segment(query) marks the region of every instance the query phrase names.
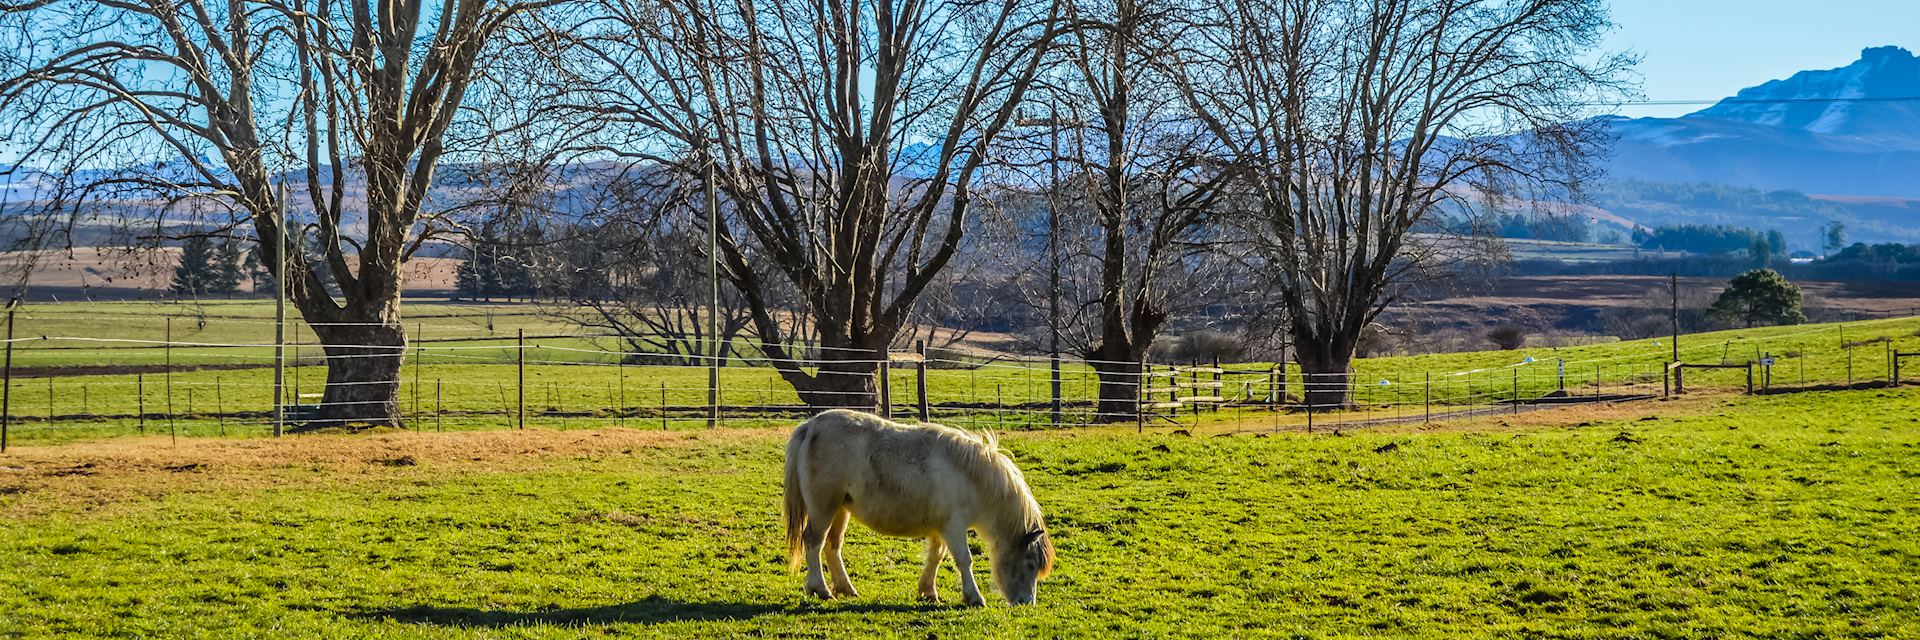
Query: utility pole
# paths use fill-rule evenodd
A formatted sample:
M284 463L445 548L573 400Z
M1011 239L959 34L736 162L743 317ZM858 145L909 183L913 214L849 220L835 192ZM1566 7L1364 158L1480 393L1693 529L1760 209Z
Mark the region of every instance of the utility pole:
M720 312L719 260L717 255L718 215L715 193L716 164L709 144L705 151L705 203L707 211L710 293L707 323L708 351L708 429L717 427L719 407L719 359L721 352L718 331L718 316Z
M1059 309L1060 285L1060 268L1059 239L1060 225L1057 202L1059 188L1058 149L1059 120L1057 113L1057 102L1049 102L1050 139L1048 211L1049 229L1048 236L1050 273L1049 300L1051 401L1051 425L1057 428L1061 422L1062 406Z
M286 190L284 180L278 188L278 219L276 223L274 253L275 327L273 402L274 437L283 436L285 419L285 332L286 312L285 305L287 253L286 248L286 231L287 223Z

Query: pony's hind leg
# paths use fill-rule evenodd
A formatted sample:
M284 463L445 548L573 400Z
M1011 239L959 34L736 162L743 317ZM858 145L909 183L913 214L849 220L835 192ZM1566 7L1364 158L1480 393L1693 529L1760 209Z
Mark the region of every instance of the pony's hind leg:
M919 597L922 602L937 603L939 599L936 586L937 571L945 550L944 546L939 535L930 535L927 539L927 551L925 564L919 582Z
M968 606L984 606L985 602L980 592L971 568L972 556L967 540L967 528L965 523L947 527L942 535L947 547L951 552L956 570L961 580L963 603Z
M805 587L808 594L824 599L833 599L834 595L828 589L823 570L822 553L834 516L829 513L822 513L810 505L808 520L802 534L807 573Z
M858 597L857 593L852 585L844 563L842 552L845 533L847 528L850 512L844 508L838 510L827 533L824 547L826 567L831 574L833 590L837 595L847 597Z

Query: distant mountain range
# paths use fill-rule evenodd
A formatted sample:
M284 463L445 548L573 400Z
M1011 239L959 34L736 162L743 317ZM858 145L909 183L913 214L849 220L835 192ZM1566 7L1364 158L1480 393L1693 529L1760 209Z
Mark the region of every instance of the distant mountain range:
M1905 49L1890 46L1864 49L1858 60L1842 68L1804 71L1748 88L1712 106L1678 118L1605 118L1618 141L1605 165L1615 186L1601 189L1600 208L1639 224L1708 223L1782 229L1798 249L1818 250L1817 228L1830 219L1845 222L1856 240L1920 242L1920 59Z
M1746 89L1708 108L1677 118L1609 118L1618 142L1608 166L1614 178L1667 182L1707 182L1769 190L1791 189L1807 193L1920 198L1920 58L1899 47L1866 48L1857 62L1837 69L1806 71Z

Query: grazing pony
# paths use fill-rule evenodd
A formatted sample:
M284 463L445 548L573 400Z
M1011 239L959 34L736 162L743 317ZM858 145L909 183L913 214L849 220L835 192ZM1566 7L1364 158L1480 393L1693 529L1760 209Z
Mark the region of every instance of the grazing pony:
M922 601L938 602L934 581L943 552L951 549L966 605L984 605L973 575L967 531L977 531L990 550L994 581L1010 604L1034 603L1037 580L1051 571L1054 552L1039 509L1022 475L993 438L939 425L902 425L870 414L830 409L796 427L786 450L784 507L790 562L797 569L804 550L807 592L824 599L855 595L840 554L849 515L885 536L927 539L927 557L918 587ZM823 575L822 552L833 579L831 591Z

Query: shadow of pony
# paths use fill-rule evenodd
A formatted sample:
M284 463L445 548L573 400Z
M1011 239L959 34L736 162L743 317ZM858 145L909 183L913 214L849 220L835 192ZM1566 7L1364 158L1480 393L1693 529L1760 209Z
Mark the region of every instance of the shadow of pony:
M390 621L411 624L466 628L507 628L533 626L572 626L626 624L656 624L678 622L735 621L770 615L800 615L822 613L924 612L951 608L927 604L854 604L839 606L812 604L784 605L732 602L689 602L653 596L638 601L597 607L561 608L533 611L486 610L466 607L445 607L421 605L400 608L371 610L347 614L352 618Z

